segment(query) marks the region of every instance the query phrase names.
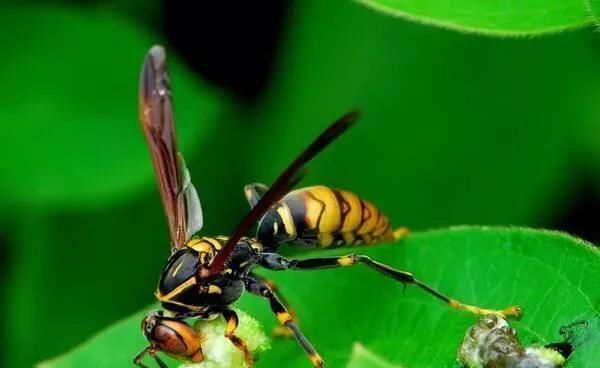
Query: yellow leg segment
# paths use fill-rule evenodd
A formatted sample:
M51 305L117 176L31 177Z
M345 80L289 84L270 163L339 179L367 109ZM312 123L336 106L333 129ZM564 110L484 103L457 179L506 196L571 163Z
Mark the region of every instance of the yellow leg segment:
M291 318L291 321L298 325L297 317L294 309L290 307L287 301L278 291L276 284L271 280L266 279L262 279L265 284L272 292L277 294L282 303L288 311ZM289 338L294 337L294 333L282 323L282 325L274 328L272 333L274 337L283 338Z
M254 360L252 355L248 349L247 345L242 339L235 335L235 330L237 329L239 321L237 314L232 310L227 309L222 312L227 324L226 325L225 336L244 354L244 358L247 365L250 368L254 367Z
M410 234L410 229L409 229L405 227L399 227L393 231L393 236L395 240L399 240L406 237Z
M481 315L494 314L499 315L505 318L509 316L520 317L522 310L520 306L511 306L501 310L487 309L462 303L456 300L448 298L449 305L454 309L466 311L477 315Z

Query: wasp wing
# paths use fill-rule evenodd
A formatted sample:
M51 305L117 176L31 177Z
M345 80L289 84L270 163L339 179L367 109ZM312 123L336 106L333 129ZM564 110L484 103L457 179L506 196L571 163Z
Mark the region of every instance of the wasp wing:
M152 160L164 210L167 218L172 249L178 249L184 245L192 228L197 231L202 225L202 219L201 208L197 193L190 181L189 173L177 151L170 84L167 69L165 48L158 46L153 46L148 53L143 63L140 80L140 117L142 128L150 149ZM192 225L188 231L188 223Z
M191 179L189 171L181 154L178 155L179 161L179 166L182 172L182 190L181 194L184 196L185 204L185 210L187 215L186 220L186 241L190 239L194 234L200 231L203 226L203 213L199 196L194 186L191 182Z

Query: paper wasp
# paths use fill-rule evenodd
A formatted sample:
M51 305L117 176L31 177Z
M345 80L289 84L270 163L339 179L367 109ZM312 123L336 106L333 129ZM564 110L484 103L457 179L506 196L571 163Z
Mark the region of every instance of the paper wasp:
M299 155L269 188L261 184L247 185L244 191L251 209L229 236L205 237L198 235L203 225L203 216L198 195L190 180L190 175L176 146L171 94L164 48L155 45L150 50L142 66L140 92L140 111L142 127L149 145L158 185L169 226L172 253L160 277L156 295L166 312L152 312L142 323L143 332L151 345L135 356L134 363L143 368L142 358L147 354L153 356L161 368L166 366L157 355L159 351L184 360L198 362L203 359L200 343L193 329L185 322L186 317L210 319L222 315L227 323L224 335L244 353L248 366L252 366L253 359L244 342L234 334L239 320L230 306L246 291L265 299L281 324L292 333L315 367L323 367L323 360L300 330L280 297L273 290L270 283L252 272L257 265L272 270L313 270L362 264L404 284L413 284L453 307L479 314L495 313L504 315L519 314L518 306L500 310L490 310L464 304L448 297L414 277L411 273L398 270L362 255L350 254L345 256L307 259L287 259L277 253L278 247L284 244L306 247L333 247L390 242L407 234L406 228L392 230L387 218L373 205L350 192L318 186L290 191L301 179L304 165L334 140L352 126L360 114L351 112L336 120ZM256 238L244 236L256 222L258 226Z

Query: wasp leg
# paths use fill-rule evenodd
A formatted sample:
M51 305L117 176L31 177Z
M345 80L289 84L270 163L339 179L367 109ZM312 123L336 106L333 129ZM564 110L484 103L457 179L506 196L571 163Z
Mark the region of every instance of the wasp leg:
M289 260L275 253L264 253L260 262L261 265L272 270L283 270L287 269L298 270L312 270L351 266L358 264L363 264L376 271L401 282L406 285L411 284L415 285L454 308L467 311L478 315L495 314L503 316L519 316L522 309L518 306L513 306L500 310L494 310L466 304L451 298L443 294L432 287L417 279L409 272L397 270L389 266L376 261L371 260L368 256L351 254L346 256L336 257L317 258L302 260L293 259Z
M260 279L251 275L246 278L246 289L253 294L264 298L268 300L272 310L281 324L291 330L299 344L309 357L314 367L320 368L323 367L324 361L303 334L294 322L291 314L287 310L283 304L271 289Z
M230 309L225 309L221 312L226 322L226 326L225 335L239 350L243 352L246 363L248 367L253 367L254 363L253 357L248 348L246 344L242 339L235 335L235 330L237 329L239 322L236 312Z
M133 363L139 367L142 368L147 368L149 367L142 363L142 359L147 355L149 355L153 357L157 363L160 368L168 368L168 367L157 355L156 349L152 346L148 346L140 352L134 357Z
M394 240L399 240L404 238L410 235L410 229L406 227L399 227L393 231L393 234Z
M134 357L133 362L136 366L143 368L149 368L144 364L142 363L142 359L147 355L148 355L152 347L148 346L141 351Z
M251 273L252 277L261 281L277 296L292 317L294 323L298 324L297 316L294 309L290 307L288 302L285 298L279 291L276 285L272 280L266 279L255 274ZM273 331L273 335L276 337L281 337L286 338L293 337L292 331L284 326L276 326Z
M247 200L252 209L268 189L268 187L261 183L255 183L244 186L244 193Z

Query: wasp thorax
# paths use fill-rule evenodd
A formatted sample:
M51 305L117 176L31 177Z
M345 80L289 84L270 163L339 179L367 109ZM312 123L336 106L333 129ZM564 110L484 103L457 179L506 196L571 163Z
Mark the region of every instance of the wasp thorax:
M199 264L197 254L192 250L184 248L173 254L169 259L161 275L159 282L159 291L164 295L171 293L190 280L190 278L194 277Z
M211 305L218 306L226 306L236 301L242 294L244 290L244 283L241 279L234 277L230 277L230 275L221 273L221 274L199 277L198 291L204 301Z

